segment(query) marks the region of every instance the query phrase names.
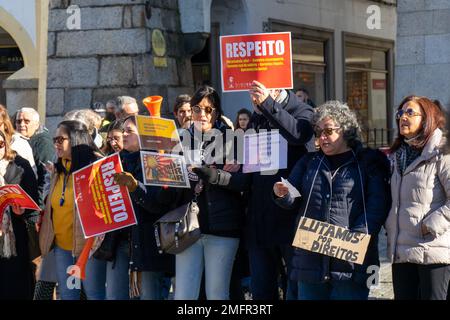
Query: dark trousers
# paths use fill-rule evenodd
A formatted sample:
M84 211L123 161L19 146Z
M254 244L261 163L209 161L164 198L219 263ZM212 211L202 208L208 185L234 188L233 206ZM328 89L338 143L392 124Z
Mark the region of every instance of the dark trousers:
M296 288L297 282L289 281L292 253L292 249L291 245L285 245L269 248L249 248L248 252L249 256L251 280L251 284L252 300L279 300L279 294L278 290L279 286L279 277L281 276L282 282L284 282L281 286L284 290L284 295L289 296L289 290L292 290L295 285ZM294 294L296 298L296 291Z
M422 265L410 263L398 263L392 265L392 275L395 300L446 300L450 279L450 265L440 264Z

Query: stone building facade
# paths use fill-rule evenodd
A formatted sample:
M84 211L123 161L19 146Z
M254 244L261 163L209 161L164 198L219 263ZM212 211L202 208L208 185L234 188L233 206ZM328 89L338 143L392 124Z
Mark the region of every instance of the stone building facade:
M184 51L177 0L157 0L153 1L135 0L51 0L49 10L47 76L47 97L46 102L47 122L50 127L57 123L66 112L79 108L86 108L94 102L104 102L120 95L134 96L139 101L150 95L160 95L164 97L162 114L168 116L177 94L192 92L192 84L190 57ZM162 58L165 63L155 65L155 49L152 45L152 38L154 29L160 30L165 40L166 49ZM79 29L76 28L76 23L68 24L68 19L76 19L75 12L70 10L75 4L79 9Z
M398 104L404 96L411 94L424 95L440 100L445 106L450 107L450 0L398 0L397 54L396 59L396 82L395 103Z

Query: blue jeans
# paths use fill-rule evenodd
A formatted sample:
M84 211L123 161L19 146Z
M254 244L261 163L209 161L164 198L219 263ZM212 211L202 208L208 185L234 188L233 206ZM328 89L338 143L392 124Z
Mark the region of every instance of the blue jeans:
M118 246L116 254L115 261L106 263L106 300L129 300L129 276L128 272L129 268L129 247L128 249L129 244L128 241L122 241Z
M56 245L54 249L55 259L56 273L60 298L62 300L80 300L81 285L81 281L73 276L69 278L67 271L68 267L74 265L76 261L74 256L72 256L72 252L67 250L62 249L57 246Z
M69 276L67 273L69 267L75 264L77 259L73 257L71 251L62 249L55 245L54 251L55 257L56 273L58 284L58 288L61 300L80 300L81 284L82 284L88 300L105 300L105 273L106 267L105 262L94 258L89 259L86 266L86 277L83 281L73 276Z
M368 300L369 288L350 280L331 280L330 282L324 283L314 283L298 282L298 293L299 291L298 299L301 300Z
M278 289L280 285L285 293L285 298L288 300L295 300L297 296L297 283L293 281L289 280L291 266L292 250L292 245L279 245L270 248L258 247L252 247L248 249L250 266L251 282L251 290L253 300L278 300L279 297ZM281 279L281 283L279 283L279 275L281 274L285 275Z
M166 278L164 272L158 272L143 271L141 274L141 285L140 300L163 300L168 297L165 297L164 282Z
M86 278L82 282L85 293L88 300L105 300L106 294L106 261L96 259L92 257L88 260L86 267Z
M203 271L205 269L205 282L206 296L208 300L228 300L231 275L235 257L239 243L239 238L222 237L203 234L199 240L190 247L181 253L176 255L175 300L194 300L198 299Z

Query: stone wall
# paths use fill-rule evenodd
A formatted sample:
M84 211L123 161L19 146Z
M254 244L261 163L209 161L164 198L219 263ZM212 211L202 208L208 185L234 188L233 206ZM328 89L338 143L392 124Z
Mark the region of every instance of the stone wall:
M51 130L64 114L70 110L89 107L91 103L99 101L103 103L119 95L134 96L140 103L144 97L151 95L160 95L164 97L162 115L169 115L177 95L183 93L191 93L193 88L190 58L184 55L182 44L182 38L177 0L151 0L151 15L147 18L145 11L145 0L51 0L49 15L47 106L47 123ZM167 49L167 67L155 67L153 63L153 55L151 43L151 33L154 28L160 29L165 37ZM66 10L69 5L78 5L80 9L81 30L69 30L65 24L70 15Z
M398 0L398 24L397 39L395 103L398 104L404 96L413 93L419 95L425 95L440 100L444 105L450 106L450 0Z

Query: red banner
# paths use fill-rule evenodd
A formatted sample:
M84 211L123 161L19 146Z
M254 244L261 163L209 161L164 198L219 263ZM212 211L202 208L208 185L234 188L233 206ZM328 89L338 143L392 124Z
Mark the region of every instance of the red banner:
M21 207L21 208L35 210L40 210L40 208L35 202L19 185L15 184L16 185L7 185L0 187L0 224L3 216L3 213L7 206L15 204Z
M73 173L74 189L75 200L84 235L87 238L119 229L136 224L137 222L128 190L125 186L119 186L114 182L113 175L123 171L119 155L117 153L102 159Z
M222 73L222 85L223 91L246 91L250 89L252 81L256 80L262 83L268 88L282 88L289 89L293 88L291 38L291 32L281 32L277 33L268 33L241 35L220 36L220 46Z

